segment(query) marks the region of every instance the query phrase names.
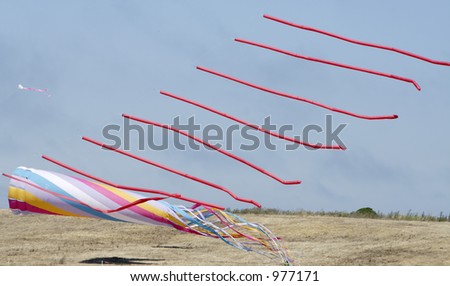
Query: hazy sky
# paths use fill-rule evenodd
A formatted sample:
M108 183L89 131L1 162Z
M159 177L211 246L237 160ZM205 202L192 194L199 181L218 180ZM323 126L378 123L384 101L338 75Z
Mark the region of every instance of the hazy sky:
M252 198L265 206L284 209L335 210L351 211L368 206L384 212L409 210L434 214L450 213L450 128L450 67L436 66L397 54L354 45L266 20L261 16L265 13L298 23L323 29L358 39L397 47L433 58L450 61L450 40L448 36L450 5L449 1L267 1L209 1L203 0L165 1L37 1L5 0L0 2L0 155L0 171L10 173L19 165L71 174L39 157L45 154L93 174L118 183L171 191L234 208L250 207L210 188L99 148L81 140L83 135L107 142L102 136L102 128L109 124L122 125L121 113L126 113L170 124L178 115L183 123L193 114L198 124L217 124L225 128L234 122L160 95L158 90L165 90L209 105L253 123L262 124L265 117L270 115L274 124L293 124L297 135L306 125L316 124L324 126L326 114L333 114L333 125L348 124L340 136L349 149L344 152L328 150L309 151L303 148L285 152L283 141L273 139L280 149L272 151L263 148L250 152L236 149L232 152L286 179L302 179L304 184L297 186L284 186L241 164L213 151L199 150L137 151L133 144L134 153L225 186L239 195ZM350 117L255 90L196 70L197 64L273 88L363 114L399 114L398 120L368 121ZM257 41L302 54L374 69L415 79L424 88L420 93L410 84L376 76L305 61L234 42L235 37ZM19 83L26 86L50 89L51 97L16 89ZM7 178L1 178L0 207L7 207ZM237 135L232 142L243 143ZM323 141L323 133L314 138Z

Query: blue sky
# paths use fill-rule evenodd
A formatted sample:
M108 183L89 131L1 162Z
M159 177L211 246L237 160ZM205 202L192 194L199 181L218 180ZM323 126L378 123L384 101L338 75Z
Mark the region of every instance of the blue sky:
M43 153L73 166L118 183L166 190L236 208L248 207L212 189L110 152L103 151L81 140L83 134L102 141L102 128L109 124L122 124L121 114L126 113L169 124L177 115L184 121L193 114L200 125L217 124L227 128L232 122L185 104L161 96L158 90L166 90L201 102L260 125L269 114L275 124L293 124L297 132L310 123L323 125L329 111L254 90L196 70L198 64L269 87L363 114L399 114L399 119L392 121L367 121L333 113L333 123L348 123L341 136L349 149L345 152L321 150L272 151L261 148L252 152L233 149L234 153L287 179L302 179L301 186L284 186L222 155L205 150L132 151L142 156L221 184L242 196L253 198L265 206L284 209L337 210L351 211L367 206L384 212L409 210L434 214L450 212L450 150L447 146L449 141L450 67L437 66L388 52L354 45L286 26L261 18L264 13L302 24L308 25L362 40L389 45L437 59L450 61L450 43L445 30L450 26L449 1L378 1L369 3L358 1L205 1L30 1L0 1L0 147L0 171L11 173L18 165L70 173L41 159ZM374 69L416 79L424 90L417 92L411 84L300 60L234 42L235 37L257 41L302 54ZM49 88L52 95L49 99L37 93L18 91L18 83L32 87ZM0 207L7 207L7 178L1 178Z

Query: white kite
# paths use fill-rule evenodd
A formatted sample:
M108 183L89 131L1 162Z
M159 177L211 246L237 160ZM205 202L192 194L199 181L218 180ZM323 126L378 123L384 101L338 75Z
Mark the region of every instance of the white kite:
M36 88L26 87L22 86L24 85L18 84L18 89L22 90L38 92L46 94L49 98L51 95L47 93L48 89L46 88L42 89Z

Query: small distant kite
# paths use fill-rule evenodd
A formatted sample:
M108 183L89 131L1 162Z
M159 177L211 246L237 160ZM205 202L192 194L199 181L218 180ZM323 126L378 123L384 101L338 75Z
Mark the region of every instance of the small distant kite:
M52 96L48 93L48 88L41 89L37 88L27 87L22 86L24 85L18 84L18 89L28 91L32 91L36 92L43 93L49 97Z

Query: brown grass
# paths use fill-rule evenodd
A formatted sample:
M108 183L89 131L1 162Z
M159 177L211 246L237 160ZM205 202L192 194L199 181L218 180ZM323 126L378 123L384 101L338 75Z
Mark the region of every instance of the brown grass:
M259 255L235 249L218 240L182 233L166 227L156 227L99 220L43 215L17 216L6 210L0 210L0 265L84 265L84 263L165 265L279 265L279 261L273 261ZM450 265L450 223L446 222L392 220L306 215L291 215L241 214L246 220L262 223L283 239L292 256L298 265Z

